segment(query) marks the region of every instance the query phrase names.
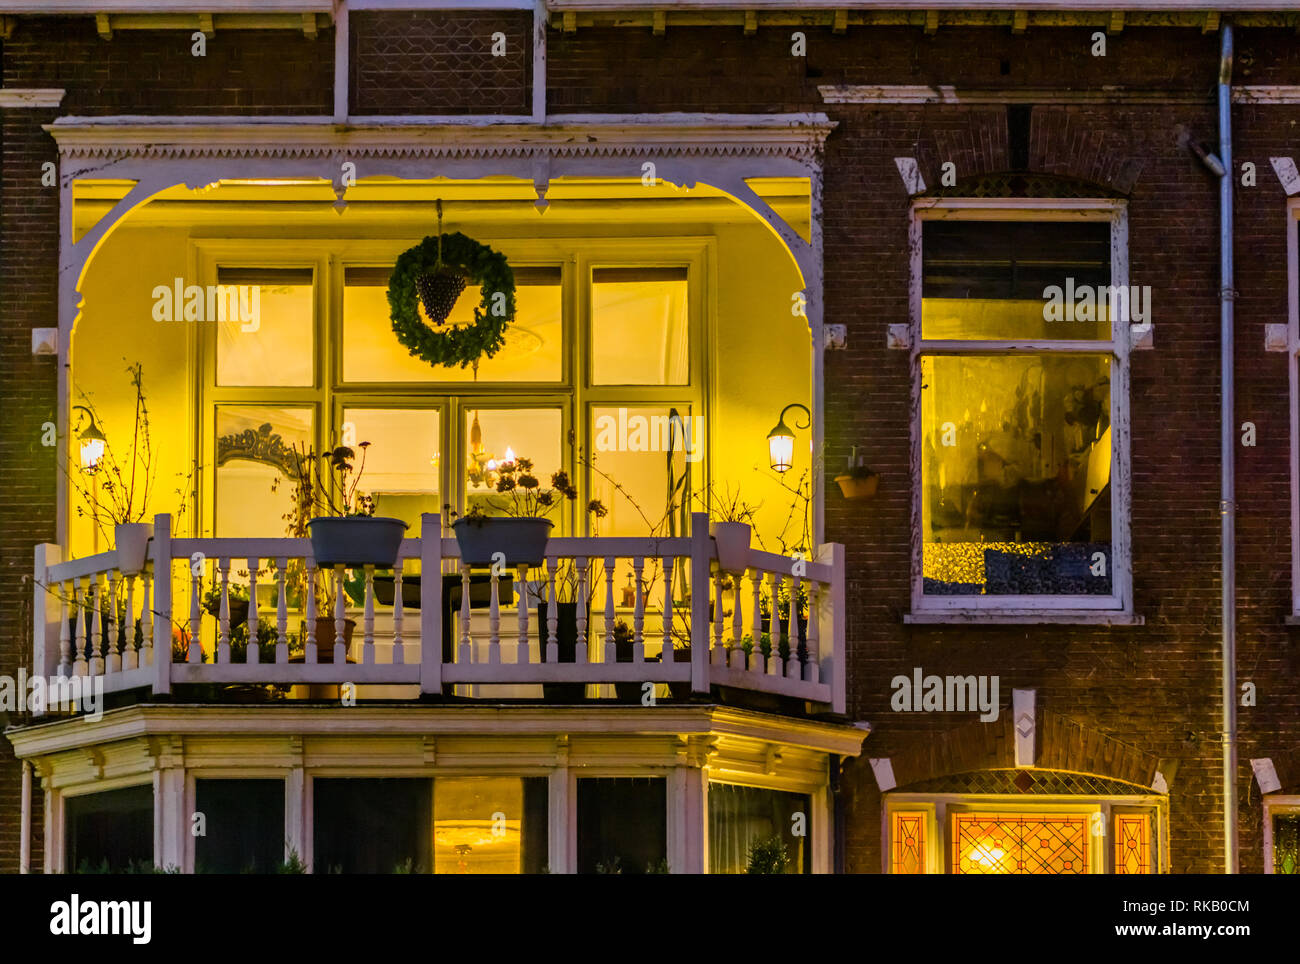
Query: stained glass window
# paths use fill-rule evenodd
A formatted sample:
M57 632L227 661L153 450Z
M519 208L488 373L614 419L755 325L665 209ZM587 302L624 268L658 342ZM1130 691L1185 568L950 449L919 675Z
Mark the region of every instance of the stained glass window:
M1150 815L1145 813L1116 813L1114 817L1114 829L1115 849L1114 870L1115 874L1147 874L1152 872L1151 861L1151 836Z
M1027 815L964 812L952 814L952 872L967 874L1085 874L1090 872L1088 844L1089 814L1043 814Z
M1275 874L1300 874L1300 813L1293 812L1275 814L1273 818L1273 839L1274 853L1273 868Z
M895 874L922 874L926 873L925 860L925 834L926 814L922 812L908 812L894 811L893 816L892 843L892 865L891 872Z

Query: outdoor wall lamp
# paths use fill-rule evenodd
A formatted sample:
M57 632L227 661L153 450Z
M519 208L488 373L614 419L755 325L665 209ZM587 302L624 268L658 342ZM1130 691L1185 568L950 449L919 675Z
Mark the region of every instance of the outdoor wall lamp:
M80 464L83 472L92 475L98 471L105 453L106 437L99 428L92 413L87 407L80 405L75 405L72 410L85 412L90 424L78 435L80 442Z
M807 424L799 424L796 420L796 428L805 430L811 427L811 412L807 407L799 403L791 403L782 410L778 418L778 423L768 434L769 454L772 469L779 473L784 473L792 467L794 436L794 431L784 421L784 415L792 409L801 409L808 418Z

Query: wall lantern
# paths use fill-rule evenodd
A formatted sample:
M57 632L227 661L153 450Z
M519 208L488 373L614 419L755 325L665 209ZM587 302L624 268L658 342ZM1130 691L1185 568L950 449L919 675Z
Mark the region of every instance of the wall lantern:
M84 406L76 405L72 409L85 412L90 424L78 436L80 443L80 463L82 471L90 476L98 472L105 454L106 437L99 428L91 411Z
M808 416L807 424L800 424L796 421L796 428L805 430L811 427L811 413L807 407L799 403L791 403L781 411L777 425L768 433L769 455L772 469L779 473L784 473L792 467L794 438L794 431L786 423L783 416L792 409L800 409Z

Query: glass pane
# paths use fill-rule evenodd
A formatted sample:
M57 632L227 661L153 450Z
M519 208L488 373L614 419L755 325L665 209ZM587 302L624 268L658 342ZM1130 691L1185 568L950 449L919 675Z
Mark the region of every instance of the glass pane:
M387 288L391 267L346 269L343 314L343 379L348 382L475 382L474 367L433 367L412 355L398 340L392 328ZM481 359L476 377L478 382L539 382L562 380L562 293L560 268L516 267L516 317L505 333L505 344L494 357ZM467 287L444 324L453 327L471 324L482 297L477 288Z
M313 443L312 409L308 408L245 406L219 406L216 411L216 479L215 536L220 537L267 537L286 534L284 515L292 510L291 486L292 447L309 448Z
M65 798L65 865L71 873L115 873L152 868L154 864L153 820L154 805L152 784Z
M434 852L436 873L483 874L517 874L522 872L525 850L524 837L539 829L535 818L531 820L526 810L524 780L516 777L437 777L434 786ZM545 811L540 825L545 828Z
M313 872L318 873L429 873L432 853L431 780L391 778L358 779L317 777L313 782L314 826L314 851Z
M371 495L376 501L376 515L399 518L411 526L406 535L413 537L420 535L421 513L442 513L443 500L440 488L440 416L438 410L348 408L343 411L342 436L349 444L367 442L364 469L358 492Z
M217 325L217 385L222 386L310 386L314 384L314 287L312 269L264 270L220 268L218 274L219 284L226 287L220 291L215 285L208 292L208 300L218 312L226 306L225 321L210 311L204 316Z
M1118 874L1147 874L1152 872L1151 849L1151 816L1146 813L1115 813L1114 818L1114 835L1115 839L1114 872Z
M1300 813L1284 813L1275 815L1273 819L1274 874L1300 874Z
M689 319L687 270L683 268L598 268L593 271L592 298L592 383L603 385L683 385L689 383Z
M923 271L922 334L925 339L1057 339L1108 340L1112 316L1143 322L1149 308L1149 295L1126 289L1110 289L1110 225L1109 221L1057 222L925 221L922 228Z
M952 816L952 865L954 874L1086 874L1090 872L1088 846L1090 814L1037 815L957 813Z
M927 356L922 358L923 570L925 593L937 595L1108 595L1112 592L1110 359L1106 356L1004 356Z
M577 782L577 857L579 873L639 874L669 872L666 861L666 781L661 778L580 778Z
M692 418L688 405L652 407L595 407L591 408L592 467L590 484L593 498L600 500L609 512L605 518L590 520L596 534L607 536L685 535L692 485L701 471L704 453L703 418Z
M891 845L891 874L925 874L926 847L925 832L928 815L924 812L911 812L895 811L892 816Z
M709 874L771 873L809 873L811 857L807 834L811 832L809 798L805 795L781 791L710 782L708 799L709 819ZM804 831L801 836L793 833L798 827Z
M550 489L550 476L561 468L561 414L559 409L488 409L466 410L464 417L466 488L466 511L478 506L489 515L505 515L513 500L510 494L497 492L498 465L519 458L530 459L533 464L532 474L538 479L542 489ZM567 514L566 507L561 505L547 517L555 523L557 535Z
M275 873L285 861L285 781L273 779L199 779L195 781L196 811L203 814L205 834L195 837L195 873Z

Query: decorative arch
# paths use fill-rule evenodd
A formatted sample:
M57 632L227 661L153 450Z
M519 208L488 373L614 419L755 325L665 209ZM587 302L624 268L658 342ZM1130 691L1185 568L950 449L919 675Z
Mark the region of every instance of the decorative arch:
M985 723L976 721L953 728L941 734L917 736L911 744L890 758L897 790L910 790L982 771L1024 772L1033 775L1050 771L1099 778L1149 790L1156 784L1160 761L1156 756L1109 736L1092 727L1040 708L1037 715L1034 767L1017 766L1014 749L1016 740L1014 716L1004 712L997 722Z

